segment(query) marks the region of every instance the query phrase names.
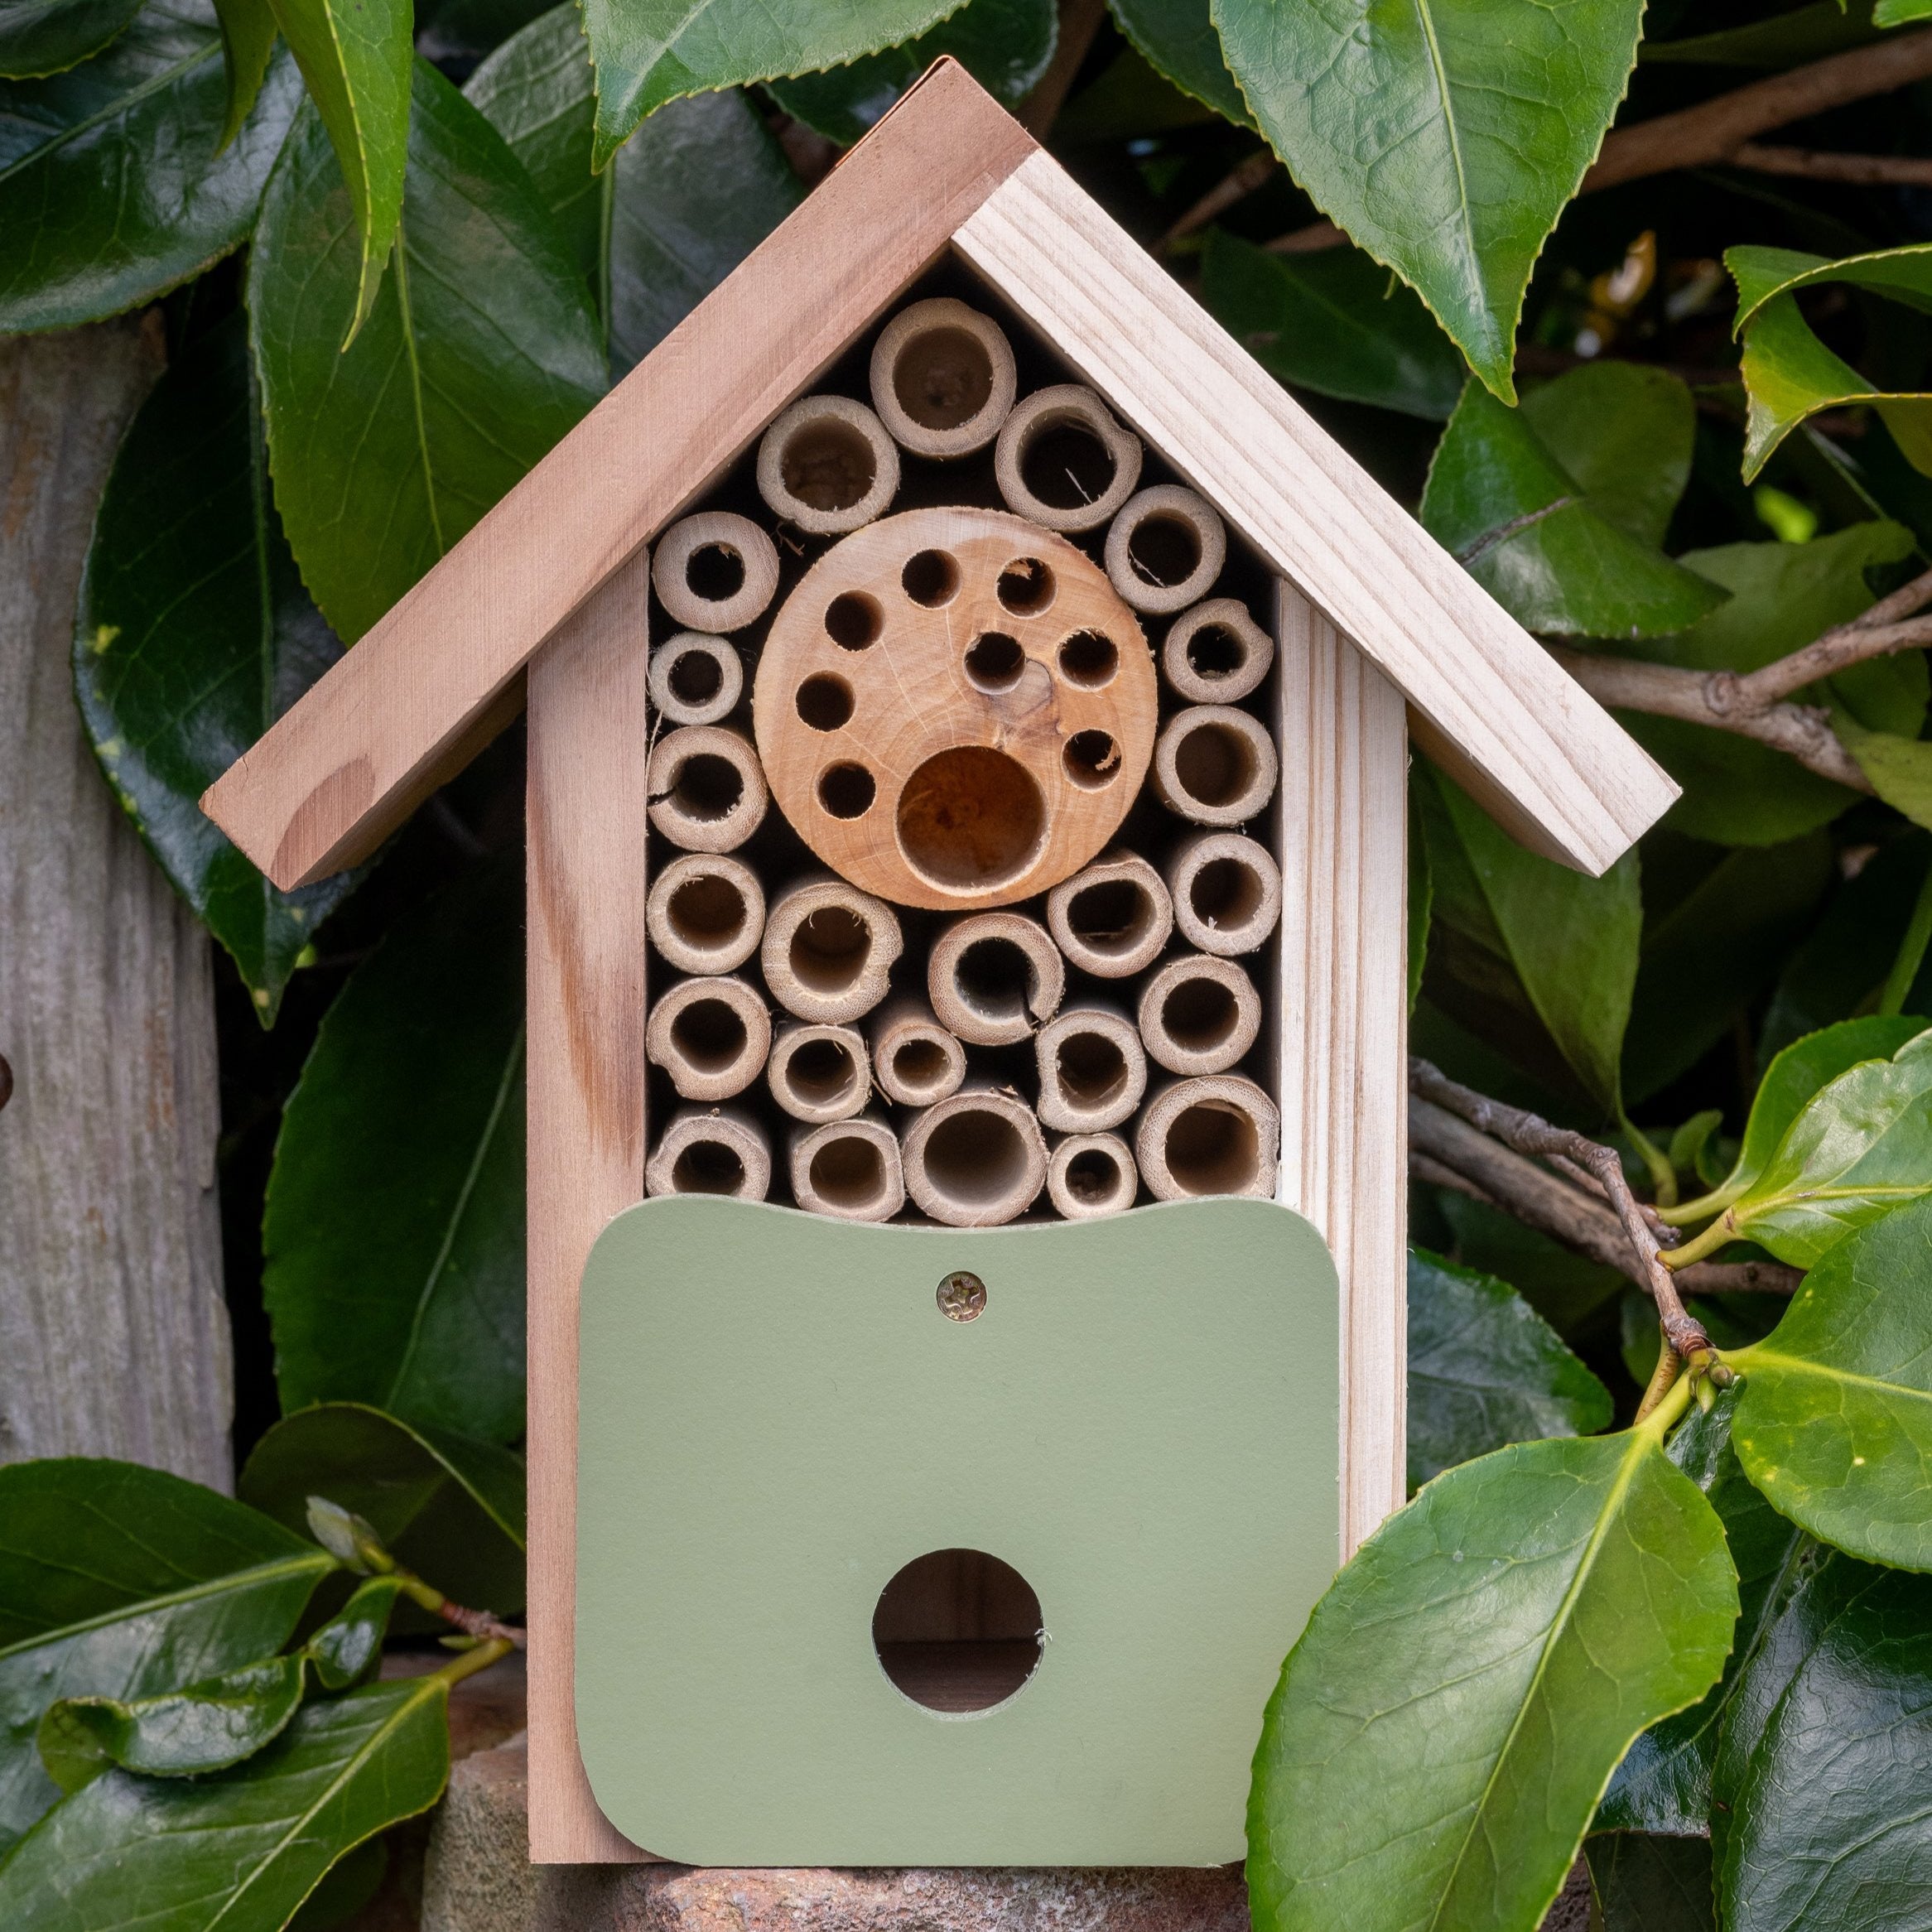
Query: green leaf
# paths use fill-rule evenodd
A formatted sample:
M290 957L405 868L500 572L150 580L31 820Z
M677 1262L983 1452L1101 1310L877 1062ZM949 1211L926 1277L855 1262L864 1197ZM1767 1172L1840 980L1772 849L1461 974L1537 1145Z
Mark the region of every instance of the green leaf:
M1596 154L1624 92L1641 33L1642 0L1527 8L1442 6L1439 0L1332 0L1323 4L1279 5L1273 0L1212 0L1226 60L1262 130L1300 185L1356 242L1414 286L1495 395L1511 401L1514 338L1531 270L1544 241Z
M1518 1445L1445 1473L1377 1530L1338 1576L1289 1656L1265 1716L1250 1811L1248 1881L1256 1932L1387 1932L1425 1925L1441 1932L1534 1928L1561 1886L1610 1773L1640 1730L1699 1698L1719 1674L1738 1609L1737 1587L1716 1512L1647 1432Z
M591 71L574 0L566 0L509 41L473 75L465 91L524 164L580 263L605 321L612 374L620 377L645 355L799 204L803 189L765 123L737 89L670 103L638 129L601 176L590 172L594 93Z
M0 333L23 333L70 327L142 305L193 277L240 244L253 225L264 183L302 95L299 74L286 55L271 62L262 91L234 140L222 143L226 88L221 40L209 0L149 0L125 32L99 57L47 80L0 84Z
M237 1491L245 1501L291 1529L306 1524L308 1497L318 1494L366 1519L400 1563L455 1601L505 1615L521 1607L523 1600L524 1481L522 1462L509 1450L422 1426L412 1427L363 1404L325 1404L285 1417L259 1441L242 1472Z
M1915 823L1932 829L1932 744L1893 732L1868 730L1841 706L1833 711L1833 726L1880 797Z
M152 1780L110 1771L55 1807L0 1867L0 1921L27 1932L121 1932L137 1923L156 1932L214 1932L216 1927L280 1928L342 1853L395 1822L426 1809L441 1795L448 1771L447 1682L434 1674L372 1687L306 1706L272 1746L237 1768L201 1780Z
M1602 1932L1715 1932L1711 1848L1703 1836L1661 1836L1618 1832L1592 1837L1585 1844Z
M1207 0L1108 0L1114 18L1132 47L1149 66L1187 95L1203 104L1229 121L1250 128L1256 124L1228 66Z
M1292 258L1277 255L1217 229L1209 234L1203 253L1200 297L1212 313L1279 379L1318 393L1440 421L1453 412L1465 379L1461 357L1411 291L1360 250L1342 248Z
M1814 1535L1870 1561L1912 1569L1932 1569L1932 1521L1925 1509L1922 1471L1932 1453L1932 1202L1921 1198L1843 1240L1812 1269L1775 1331L1738 1358L1745 1380L1732 1435L1743 1470L1780 1511ZM1932 1190L1932 1163L1920 1158L1918 1188ZM1920 1132L1932 1135L1932 1122L1920 1102Z
M524 1432L524 1053L521 868L512 859L483 867L399 923L349 978L325 1018L284 1114L263 1210L263 1296L274 1333L277 1387L285 1414L323 1401L359 1401L398 1418L480 1440L509 1443Z
M1526 393L1520 415L1601 517L1644 545L1660 547L1690 475L1695 434L1695 402L1686 383L1665 369L1620 359L1586 364Z
M417 0L416 9L417 51L438 65L479 62L552 8L553 0ZM587 46L582 51L587 61Z
M284 1729L301 1701L304 1687L304 1660L300 1655L267 1659L172 1692L137 1699L99 1697L65 1698L48 1707L37 1731L37 1747L47 1772L64 1794L71 1794L113 1766L151 1776L185 1776L223 1770L261 1751Z
M1443 1216L1454 1232L1456 1256L1462 1265L1507 1280L1538 1314L1561 1334L1569 1334L1606 1303L1621 1295L1629 1283L1622 1272L1578 1255L1497 1208L1458 1192L1443 1189L1438 1197Z
M1064 151L1086 144L1131 140L1206 124L1216 118L1214 110L1170 83L1131 46L1124 47L1094 80L1075 93L1053 122L1053 136L1056 149Z
M267 187L248 285L252 344L262 384L278 506L306 584L340 637L355 640L587 411L605 385L602 345L581 278L524 171L483 117L426 63L416 64L409 170L397 262L353 344L341 347L357 308L360 258L349 198L319 113L305 108Z
M1053 0L969 0L967 4L916 40L833 69L771 82L768 90L779 106L820 134L845 147L858 141L936 60L951 55L1009 110L1016 108L1046 72L1058 41L1058 12Z
M1803 65L1877 40L1868 0L1815 0L1812 2L1741 26L1678 40L1658 41L1646 40L1640 52L1640 62L1742 66L1780 69Z
M385 1835L366 1839L342 1857L313 1889L287 1927L287 1932L332 1932L352 1924L376 1894L388 1871L388 1840Z
M1932 0L1878 0L1873 10L1873 22L1879 28L1889 28L1915 22L1932 17Z
M0 77L19 79L44 77L71 67L99 52L124 31L142 4L142 0L12 0L0 13Z
M226 104L220 145L224 148L235 138L260 92L278 30L269 0L213 0L223 39L226 93Z
M839 65L913 39L956 11L961 0L584 0L585 27L598 74L595 166L600 171L638 123L667 102L694 94L801 75Z
M35 1734L47 1705L64 1697L148 1698L260 1660L286 1643L320 1578L336 1567L326 1554L251 1509L181 1478L131 1464L77 1458L18 1463L0 1469L0 1850L23 1832L58 1796L36 1751Z
M1550 453L1525 414L1506 407L1476 383L1467 384L1432 462L1420 512L1424 526L1527 628L1547 633L1631 638L1674 632L1694 622L1722 602L1722 594L1600 512L1583 487ZM1632 513L1629 494L1612 499L1620 515Z
M1516 1441L1592 1434L1610 1425L1612 1404L1608 1391L1511 1286L1492 1276L1460 1267L1424 1249L1411 1247L1408 1260L1408 1482L1412 1491L1443 1471Z
M277 890L200 809L200 797L340 655L340 648L301 586L270 498L266 451L253 402L243 317L237 314L184 349L158 382L124 435L97 512L77 604L73 658L75 690L84 727L105 777L171 882L229 952L265 1025L273 1024L285 986L319 926L357 882L355 874L342 874L288 894Z
M325 1690L336 1691L349 1688L373 1674L379 1665L383 1645L402 1583L395 1576L378 1576L361 1583L340 1612L310 1638L303 1651Z

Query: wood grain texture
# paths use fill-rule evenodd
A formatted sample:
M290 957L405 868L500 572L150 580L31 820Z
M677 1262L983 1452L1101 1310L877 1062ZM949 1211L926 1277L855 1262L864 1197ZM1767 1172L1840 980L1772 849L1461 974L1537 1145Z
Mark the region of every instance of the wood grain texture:
M583 1261L608 1219L643 1197L646 1138L644 1072L648 567L640 550L553 638L528 669L528 930L529 1711L532 1857L539 1862L629 1860L648 1856L617 1833L596 1809L578 1756L574 1708L577 1310Z
M1351 1551L1405 1496L1407 738L1400 692L1292 585L1276 591L1283 780L1279 803L1284 883L1280 1007L1281 1197L1322 1229L1335 1260L1342 1287L1342 1480L1344 1555Z
M203 807L260 866L285 888L328 874L369 854L422 794L423 775L461 744L544 640L606 578L715 480L777 414L943 249L958 224L1034 148L1031 139L955 62L942 61L793 214L397 604L205 797Z
M0 1117L0 1462L75 1454L131 1458L227 1491L232 1487L230 1334L224 1298L214 1157L219 1118L209 938L138 841L83 740L70 670L75 599L92 520L118 438L160 368L157 337L132 319L0 345L0 1049L12 1067L16 1089Z
M956 248L1280 571L1297 584L1382 671L1435 730L1438 755L1525 846L1592 874L1602 872L1669 804L1677 789L1661 770L1293 399L1043 152L1029 158L961 227Z

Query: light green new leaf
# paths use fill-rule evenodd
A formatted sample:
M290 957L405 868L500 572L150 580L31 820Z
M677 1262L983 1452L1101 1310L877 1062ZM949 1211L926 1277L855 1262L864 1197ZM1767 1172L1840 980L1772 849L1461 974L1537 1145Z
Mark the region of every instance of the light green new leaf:
M1220 36L1210 12L1209 0L1110 0L1111 9L1123 35L1147 64L1178 89L1236 124L1250 127L1256 125L1224 57Z
M1888 28L1915 22L1932 17L1932 0L1877 0L1872 16L1874 24L1881 28Z
M373 1674L379 1663L383 1641L402 1584L393 1574L370 1578L360 1584L341 1611L310 1638L303 1650L324 1690L336 1691L349 1688Z
M1414 287L1495 396L1513 402L1514 338L1530 273L1543 244L1596 154L1624 93L1641 36L1643 0L1559 0L1530 7L1509 0L1212 0L1226 61L1262 130L1300 185L1353 240Z
M1932 1569L1932 1519L1925 1506L1925 1470L1932 1461L1932 1202L1921 1198L1843 1239L1812 1269L1775 1331L1737 1357L1744 1380L1732 1436L1745 1472L1783 1514L1819 1538L1871 1562L1919 1570ZM1919 1189L1932 1189L1932 1159L1920 1158ZM1921 1139L1932 1140L1932 1118L1920 1104Z
M1290 1655L1265 1715L1250 1810L1248 1881L1256 1932L1530 1932L1559 1888L1613 1769L1640 1730L1700 1698L1720 1673L1739 1607L1737 1585L1716 1512L1648 1432L1518 1445L1447 1472L1380 1528L1338 1576Z
M64 70L99 52L128 27L143 0L11 0L0 9L0 78L37 79Z
M1917 825L1932 828L1932 744L1891 732L1868 730L1842 707L1836 707L1832 716L1834 729L1880 797Z
M818 71L913 40L956 11L961 0L584 0L584 19L598 76L594 165L600 171L640 122L667 102L691 94Z
M1615 359L1586 364L1525 393L1520 415L1600 516L1644 545L1660 547L1690 475L1695 437L1696 406L1687 384L1669 372L1649 365Z

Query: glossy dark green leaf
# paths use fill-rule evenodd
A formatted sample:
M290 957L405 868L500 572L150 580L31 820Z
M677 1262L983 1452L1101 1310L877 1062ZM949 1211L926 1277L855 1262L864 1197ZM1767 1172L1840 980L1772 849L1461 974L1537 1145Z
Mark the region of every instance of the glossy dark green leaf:
M0 1850L26 1829L58 1796L35 1750L35 1734L46 1708L61 1697L147 1698L258 1660L286 1643L320 1578L336 1566L325 1553L252 1509L173 1476L126 1463L74 1458L13 1464L0 1471Z
M1256 1932L1390 1932L1421 1926L1451 1932L1534 1928L1563 1881L1609 1775L1640 1730L1699 1698L1719 1674L1738 1609L1737 1587L1716 1512L1646 1433L1520 1444L1445 1473L1376 1531L1342 1570L1290 1655L1265 1718L1250 1811L1248 1881Z
M737 89L671 103L643 123L600 176L590 171L594 99L592 72L574 0L566 0L502 46L472 77L465 91L522 160L577 257L606 321L612 376L625 374L798 205L803 189L764 123Z
M300 77L288 56L277 57L236 138L223 145L226 88L221 39L209 0L148 0L127 31L99 57L46 80L0 84L0 332L65 329L146 303L236 248L252 229L267 176L302 95Z
M1525 393L1520 414L1600 516L1647 546L1660 546L1690 476L1695 431L1695 402L1686 383L1665 369L1627 361L1607 360L1584 365Z
M84 725L108 783L171 881L232 956L264 1024L271 1024L300 954L355 880L346 873L288 894L275 889L199 807L200 797L339 656L340 648L301 586L270 498L267 458L252 397L243 320L238 314L189 345L161 377L124 436L98 509L76 609L73 672Z
M226 95L221 144L224 147L236 137L260 92L278 31L269 0L213 0L223 38Z
M1439 421L1454 410L1466 377L1461 357L1414 294L1395 276L1360 250L1343 248L1295 257L1279 256L1217 229L1210 234L1202 258L1201 296L1204 305L1270 372L1283 381L1322 393Z
M55 74L97 54L123 31L141 7L143 0L13 0L0 11L0 78L34 79Z
M1740 26L1676 39L1645 41L1640 54L1641 62L1781 69L1805 64L1880 38L1872 20L1870 0L1814 0L1809 3Z
M311 1636L303 1650L323 1689L331 1692L348 1688L373 1674L379 1664L383 1645L402 1584L394 1576L377 1576L362 1582L340 1613Z
M913 40L956 10L961 0L585 0L585 25L598 73L595 161L600 170L639 123L670 100L715 89L815 72Z
M376 1894L388 1871L388 1838L380 1835L364 1841L341 1857L311 1891L287 1927L287 1932L338 1932L338 1929L352 1925Z
M355 312L361 257L352 206L320 115L304 108L266 192L248 283L252 344L262 386L279 509L306 584L340 635L352 642L382 614L590 407L606 384L600 333L581 276L524 171L488 122L426 62L416 63L407 185L397 262L353 344L341 347Z
M319 1495L367 1519L400 1563L458 1602L506 1615L521 1607L523 1600L524 1479L522 1461L509 1450L425 1427L412 1428L365 1405L339 1403L318 1405L286 1417L258 1442L241 1475L237 1491L245 1501L291 1529L306 1525L308 1497Z
M1157 72L1180 90L1236 124L1251 127L1256 125L1223 55L1219 32L1212 17L1208 0L1108 0L1115 21L1134 49Z
M1520 623L1542 632L1608 638L1648 637L1678 631L1721 604L1722 593L1603 515L1543 442L1527 418L1472 382L1467 388L1433 458L1421 508L1422 520L1429 529ZM1612 498L1620 515L1631 515L1632 496L1621 492Z
M1207 123L1216 118L1213 108L1172 84L1130 46L1122 49L1094 80L1075 93L1053 122L1053 134L1056 147L1062 150L1094 143L1136 139Z
M1715 1932L1711 1848L1707 1838L1617 1832L1592 1837L1585 1843L1601 1932Z
M137 1699L95 1697L65 1698L48 1707L37 1729L36 1745L45 1768L62 1792L70 1794L114 1766L149 1776L187 1776L224 1770L263 1749L286 1727L301 1701L305 1681L304 1660L300 1655L267 1659L176 1690Z
M110 1771L55 1807L0 1867L0 1922L24 1932L125 1932L135 1922L153 1932L197 1932L282 1926L338 1857L376 1832L428 1808L441 1794L448 1771L447 1684L436 1674L370 1687L305 1706L273 1744L237 1768L203 1779L158 1780Z
M1531 269L1545 239L1595 155L1623 94L1641 34L1642 0L1608 0L1592 7L1497 9L1367 0L1338 5L1277 5L1274 0L1212 0L1226 59L1263 131L1310 196L1361 246L1414 286L1495 395L1511 401L1515 334Z
M1407 1268L1408 1361L1408 1482L1412 1490L1443 1471L1516 1441L1591 1434L1607 1428L1612 1418L1610 1393L1509 1284L1412 1246Z
M263 1214L263 1296L274 1332L277 1386L287 1414L319 1401L361 1401L398 1418L503 1443L523 1434L524 1410L524 1167L523 897L520 866L501 860L487 865L401 922L349 978L325 1019L283 1116Z
M951 55L1009 110L1017 108L1044 74L1058 42L1058 12L1053 0L967 0L967 3L925 34L902 45L823 71L771 81L768 90L782 108L815 131L844 147L862 137L936 59Z

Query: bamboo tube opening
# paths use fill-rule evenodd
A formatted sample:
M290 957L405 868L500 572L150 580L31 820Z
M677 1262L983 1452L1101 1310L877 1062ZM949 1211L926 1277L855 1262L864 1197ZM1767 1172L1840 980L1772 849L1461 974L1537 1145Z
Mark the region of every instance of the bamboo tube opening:
M1148 1078L1146 1053L1130 1019L1110 1008L1089 1007L1063 1012L1043 1027L1035 1040L1041 1121L1044 1126L1062 1131L1090 1131L1115 1126L1130 1117L1141 1100Z
M647 903L647 928L652 942L671 964L686 972L706 975L730 972L756 952L765 922L765 900L757 876L742 860L724 855L686 855L671 861L653 883Z
M645 1189L652 1196L679 1193L711 1193L754 1200L765 1199L769 1189L771 1167L769 1144L758 1122L739 1110L684 1108L674 1114L645 1166Z
M648 695L658 713L677 725L713 725L730 714L743 696L743 665L735 648L725 639L687 630L672 638L652 653L648 675Z
M778 1106L795 1118L814 1125L843 1120L860 1113L870 1096L870 1077L865 1043L860 1035L849 1026L807 1023L785 1025L776 1034L768 1068L768 1085Z
M1226 528L1211 505L1195 492L1177 485L1158 485L1139 492L1125 503L1110 529L1105 552L1106 567L1115 590L1132 608L1151 615L1180 611L1202 597L1221 573L1226 556Z
M907 1135L903 1153L907 1189L922 1212L945 1225L960 1226L998 1226L1011 1220L1031 1204L1045 1183L1046 1149L1038 1120L1029 1108L1010 1093L982 1088L962 1091L927 1109L917 1118Z
M886 1005L872 1024L870 1036L875 1081L888 1099L902 1105L921 1107L930 1106L956 1091L966 1075L966 1055L961 1042L942 1025L925 1002L903 997Z
M794 1136L790 1158L793 1197L801 1208L848 1220L877 1222L889 1220L903 1207L905 1194L900 1147L890 1128L873 1116L865 1115L817 1127Z
M1226 706L1202 705L1178 712L1163 730L1154 746L1154 787L1164 802L1178 813L1197 822L1217 826L1235 826L1258 816L1273 794L1279 778L1279 759L1265 726L1247 713Z
M770 797L755 749L741 734L718 725L686 725L667 733L652 750L647 773L649 821L672 843L689 851L728 852L742 844L764 819Z
M715 976L679 981L656 1001L646 1023L647 1058L667 1070L679 1096L687 1100L716 1101L733 1096L751 1084L765 1062L771 1046L771 1022L763 1000L747 982L730 976Z
M1197 604L1176 619L1163 642L1160 663L1170 686L1179 696L1193 702L1229 704L1250 695L1265 679L1274 658L1274 641L1237 598L1218 598Z
M661 603L676 623L691 630L714 636L740 629L762 614L776 591L778 576L778 555L770 538L758 526L735 513L702 512L674 523L660 539L652 561L652 580Z
M1064 965L1047 931L1029 918L1014 913L994 913L968 916L947 928L932 947L928 963L928 992L933 1010L943 1024L962 1041L984 1045L1010 1044L1024 1039L1057 1010L1065 990Z
M989 317L950 297L915 302L889 321L874 346L870 365L870 391L878 415L897 441L914 454L937 459L956 458L991 443L1012 409L1016 390L1015 362L1005 334Z
M1116 849L1054 888L1047 900L1048 925L1058 947L1077 967L1101 978L1122 978L1137 973L1153 962L1165 946L1173 926L1173 910L1167 886L1152 866L1136 854Z
M1086 1220L1122 1212L1132 1206L1138 1190L1138 1173L1126 1143L1115 1134L1101 1132L1072 1135L1058 1142L1049 1156L1047 1181L1049 1198L1058 1212L1069 1220Z
M759 491L772 511L811 535L847 534L881 515L898 491L900 473L898 450L877 416L863 404L843 396L827 394L804 397L776 417L760 442L756 466Z
M1037 391L1014 407L999 434L995 449L995 479L1009 509L1053 530L1075 533L1100 528L1128 500L1139 479L1143 452L1139 440L1117 423L1095 391L1081 385L1064 383Z
M1197 955L1171 961L1152 975L1141 992L1137 1014L1140 1034L1149 1054L1168 1072L1186 1075L1217 1074L1233 1067L1250 1048L1259 1034L1262 1015L1260 995L1242 968L1226 959Z
M1279 1115L1261 1088L1241 1077L1225 1075L1177 1081L1158 1095L1143 1114L1137 1135L1138 1166L1150 1190L1162 1201L1214 1195L1274 1196L1279 1159Z
M829 1024L847 1023L871 1010L886 993L889 971L903 946L898 918L886 903L834 878L799 881L780 895L768 916L760 960L767 985L781 1005L800 1019Z
M1282 877L1271 855L1257 841L1237 833L1202 834L1182 844L1169 862L1168 878L1176 922L1184 938L1204 952L1230 957L1255 952L1264 943L1279 922L1283 902Z

